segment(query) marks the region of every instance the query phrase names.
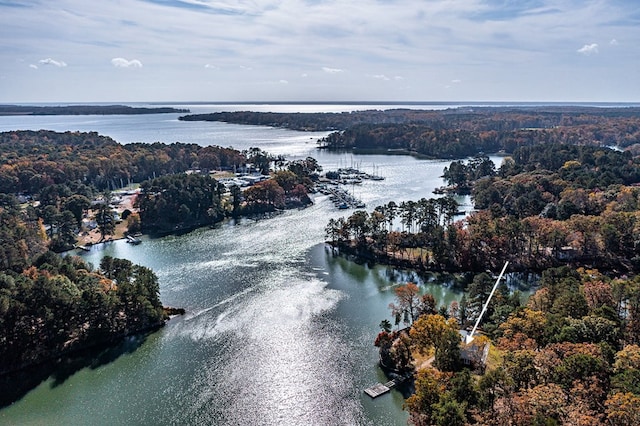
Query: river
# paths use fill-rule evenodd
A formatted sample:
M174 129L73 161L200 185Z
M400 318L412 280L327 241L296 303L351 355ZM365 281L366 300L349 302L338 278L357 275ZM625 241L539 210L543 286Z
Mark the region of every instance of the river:
M120 425L210 424L221 425L406 425L407 413L402 410L403 396L396 391L373 400L362 392L365 387L386 379L377 365L377 351L373 344L381 319L391 319L388 305L393 299L393 287L416 277L383 267L368 267L332 255L323 244L326 221L346 214L335 209L326 196L317 195L313 206L303 210L292 210L260 220L228 221L213 229L200 229L184 235L145 240L137 247L119 241L94 247L81 255L96 266L103 255L125 258L153 269L159 277L162 303L187 309L186 315L172 319L167 326L143 339L134 337L121 344L116 355L62 378L48 378L19 400L0 410L0 423L38 425L65 424ZM385 202L431 197L433 188L443 185L440 176L447 162L420 160L408 156L348 155L315 150L315 140L324 134L218 123L185 123L177 121L177 115L150 116L34 117L0 118L0 129L18 128L95 131L124 143L138 141L189 142L246 148L254 146L292 158L315 157L326 170L353 164L368 172L374 169L387 179L367 182L349 189L367 204L368 211ZM422 283L422 288L446 304L461 296L438 283Z

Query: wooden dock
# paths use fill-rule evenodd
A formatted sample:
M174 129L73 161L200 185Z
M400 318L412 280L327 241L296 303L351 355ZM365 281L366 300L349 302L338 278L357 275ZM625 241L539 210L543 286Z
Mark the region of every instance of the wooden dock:
M375 398L384 394L388 392L399 384L403 382L407 378L397 378L383 384L382 383L378 383L365 389L364 392L372 398Z

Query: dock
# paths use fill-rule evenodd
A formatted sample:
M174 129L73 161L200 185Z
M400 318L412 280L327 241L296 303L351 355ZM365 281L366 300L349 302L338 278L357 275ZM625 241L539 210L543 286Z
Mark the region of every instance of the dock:
M320 192L326 195L329 195L331 200L338 209L359 208L365 208L365 203L358 199L353 196L346 191L342 189L336 188L329 188L325 187L320 189Z
M372 398L375 398L384 394L385 394L406 380L406 377L400 377L387 382L383 384L382 383L378 383L369 387L363 391Z

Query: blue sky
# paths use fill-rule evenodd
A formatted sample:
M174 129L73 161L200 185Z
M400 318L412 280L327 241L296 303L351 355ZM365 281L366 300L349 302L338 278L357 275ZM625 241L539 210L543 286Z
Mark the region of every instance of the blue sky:
M0 102L254 101L583 101L640 102L640 2L634 0L592 1L556 0L193 0L0 0Z

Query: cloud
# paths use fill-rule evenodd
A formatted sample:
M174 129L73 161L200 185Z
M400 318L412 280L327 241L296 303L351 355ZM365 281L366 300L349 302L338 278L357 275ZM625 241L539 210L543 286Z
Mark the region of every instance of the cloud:
M336 68L324 67L322 67L322 70L327 73L332 74L336 74L344 72L344 70Z
M456 84L458 84L462 82L462 80L458 79L455 79L451 80L451 83Z
M581 48L577 50L577 52L588 56L593 54L597 54L598 52L598 45L597 43L593 43L591 44L586 44Z
M289 83L288 80L282 79L278 81L280 82L278 83L283 84L287 84Z
M390 79L390 78L383 74L377 74L375 75L369 75L369 77L376 79L387 81L391 80Z
M45 59L39 60L39 63L45 65L50 65L58 67L65 67L68 65L63 61L58 61L51 58L47 58Z
M38 69L38 66L34 64L30 64L29 67L30 68L34 69Z
M124 58L118 57L119 58L114 58L110 61L114 67L121 68L142 68L143 66L144 65L140 61L136 59L128 60Z
M205 63L204 68L208 69L212 69L216 70L220 68L216 66L211 64L206 64Z
M615 38L613 39L608 43L611 45L617 45L619 44L617 40Z

